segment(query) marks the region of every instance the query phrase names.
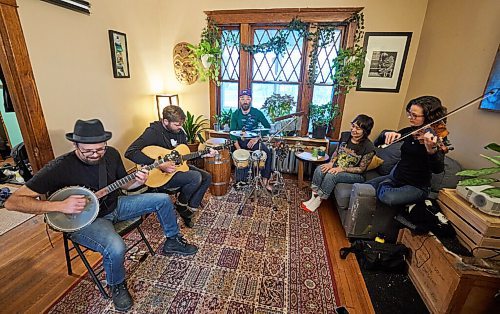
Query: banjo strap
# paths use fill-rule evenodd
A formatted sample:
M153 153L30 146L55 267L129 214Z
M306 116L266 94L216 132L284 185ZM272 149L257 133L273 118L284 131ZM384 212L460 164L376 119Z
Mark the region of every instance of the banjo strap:
M100 163L99 164L99 190L103 188L107 185L107 174L106 163L105 158L102 158Z

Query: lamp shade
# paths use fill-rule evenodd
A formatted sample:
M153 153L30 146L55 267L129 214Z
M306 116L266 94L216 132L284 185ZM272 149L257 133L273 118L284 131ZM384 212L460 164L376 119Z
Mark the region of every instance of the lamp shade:
M179 98L177 94L173 94L169 95L156 95L156 102L158 114L159 119L162 119L162 115L163 109L167 106L173 105L178 106L179 104Z

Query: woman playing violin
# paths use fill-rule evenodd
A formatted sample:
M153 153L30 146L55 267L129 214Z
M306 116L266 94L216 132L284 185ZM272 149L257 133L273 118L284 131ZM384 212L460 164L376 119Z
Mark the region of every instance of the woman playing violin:
M393 169L389 175L376 178L366 183L373 185L377 191L377 196L380 201L390 206L406 205L425 200L430 192L430 184L432 173L441 173L444 169L444 154L439 148L438 142L439 138L432 132L427 130L418 132L405 138L401 147L401 159ZM443 117L446 113L446 108L442 106L441 102L438 98L431 96L423 96L412 100L406 105L406 110L410 126L396 132L385 132L385 143L390 144L402 137L415 131L424 125Z

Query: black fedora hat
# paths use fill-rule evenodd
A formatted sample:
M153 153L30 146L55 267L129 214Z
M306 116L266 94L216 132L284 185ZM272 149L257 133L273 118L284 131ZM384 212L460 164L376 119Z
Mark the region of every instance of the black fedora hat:
M75 124L73 133L67 133L66 136L67 139L73 142L80 143L86 143L91 144L104 142L110 139L112 135L112 133L104 130L102 122L99 119L83 120L78 119Z

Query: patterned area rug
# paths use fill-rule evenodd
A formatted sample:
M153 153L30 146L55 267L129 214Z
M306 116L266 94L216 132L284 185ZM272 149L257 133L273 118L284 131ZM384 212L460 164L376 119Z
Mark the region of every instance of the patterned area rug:
M197 212L193 229L183 228L182 231L189 240L197 244L200 249L196 255L188 257L159 255L164 239L159 224L153 214L143 223L143 230L158 254L139 263L134 261L146 250L142 246L137 253L128 256L126 261L128 284L135 303L131 311L141 313L333 313L338 297L325 246L322 229L318 214L305 213L298 205L306 197L305 192L298 190L295 180L286 180L288 202L285 197L280 198L278 210L273 210L270 197L259 197L256 201L245 206L241 215L237 214L239 205L244 197L244 192L232 190L223 197L206 197L204 209ZM50 313L105 313L114 312L112 301L103 299L90 279L85 277L52 306ZM138 234L132 234L125 240L132 241L138 238Z

